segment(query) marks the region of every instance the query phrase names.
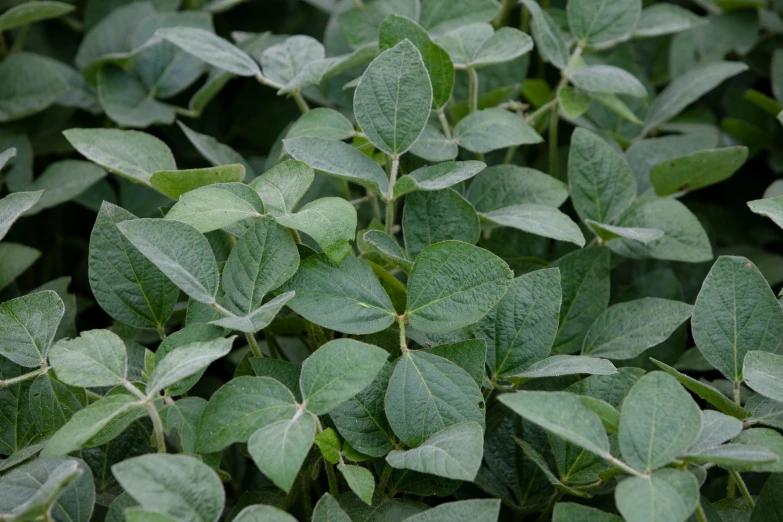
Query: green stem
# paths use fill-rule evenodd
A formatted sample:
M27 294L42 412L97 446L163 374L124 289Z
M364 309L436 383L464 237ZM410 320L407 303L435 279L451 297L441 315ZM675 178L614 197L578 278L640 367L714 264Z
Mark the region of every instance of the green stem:
M470 67L467 69L469 77L469 91L470 95L469 106L469 112L473 112L478 110L479 86L479 78L475 68Z
M697 518L699 522L707 522L707 519L706 514L703 509L700 503L697 505L696 514Z
M727 495L726 495L728 499L733 499L735 498L736 490L736 482L731 474L729 474L728 480L727 491Z
M30 379L34 378L42 374L46 373L47 369L41 368L31 372L12 378L4 380L0 380L0 389L11 386L20 382Z
M538 123L538 119L548 114L551 109L552 105L556 103L556 99L552 99L527 116L526 119L528 123L532 126L534 126Z
M300 91L301 90L297 89L293 91L292 95L298 107L303 114L309 112L310 110L309 106L302 96Z
M444 110L442 107L436 110L436 111L444 133L447 139L452 140L452 135L450 126L445 114Z
M514 6L517 0L503 0L501 9L496 17L493 22L494 27L497 29L507 25L510 13Z
M376 489L380 494L384 494L384 491L387 485L389 479L393 470L393 469L387 462L384 469L384 470L380 478L378 485Z
M333 497L337 497L339 494L339 486L338 481L331 463L324 461L324 466L325 468L329 486L329 492Z
M733 390L734 401L737 405L741 405L741 395L740 382L735 380Z
M264 357L259 345L254 335L255 334L247 333L245 335L248 343L255 357L260 358Z
M19 31L10 50L10 53L16 53L21 51L29 29L29 24L25 24Z
M159 325L157 329L159 335L161 340L165 340L166 336L164 327L161 325Z
M730 471L730 474L736 483L741 493L749 507L751 511L755 508L755 503L746 485L739 472L734 471Z
M144 406L147 410L148 414L152 421L157 448L158 453L166 453L165 434L161 418L153 402L149 401L145 401Z
M312 499L310 494L309 479L305 475L305 473L301 473L300 476L301 487L302 497L302 506L304 514L304 520L311 520L313 513L313 508Z
M339 178L339 180L341 187L344 200L345 199L348 201L352 201L352 197L348 183L345 179Z
M513 146L509 147L505 156L503 164L507 165L510 164L518 148L517 146Z
M278 342L274 333L268 328L263 330L264 337L265 337L270 354L274 358L281 358L282 350Z
M559 103L556 102L557 98L550 108L549 135L549 172L552 177L558 179L558 146L557 148L558 133Z
M387 234L391 236L394 223L394 202L393 191L398 172L399 164L399 160L397 156L393 156L392 158L389 182L389 196L386 200L386 211L385 230Z
M609 456L605 456L603 457L616 467L620 469L624 472L631 475L642 478L649 478L648 475L643 474L619 460L613 457Z
M406 339L405 326L405 315L398 316L399 331L399 335L400 349L403 354L408 351Z

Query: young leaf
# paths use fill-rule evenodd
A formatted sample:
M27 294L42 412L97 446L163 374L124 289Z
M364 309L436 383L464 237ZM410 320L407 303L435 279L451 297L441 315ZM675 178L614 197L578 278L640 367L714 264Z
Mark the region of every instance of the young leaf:
M341 113L333 109L320 107L311 110L298 118L287 132L286 139L292 139L298 137L317 137L335 140L344 140L353 136L355 132L353 124Z
M182 195L166 215L166 219L180 221L193 227L200 232L204 233L226 227L244 219L261 217L263 213L263 205L262 201L256 192L248 186L241 183L228 183L211 185L199 188Z
M393 194L395 198L414 191L433 191L445 189L469 179L484 169L487 165L478 161L463 161L459 162L449 161L435 165L422 167L410 173L399 178L395 184Z
M559 91L558 98L560 107L567 118L574 119L581 117L588 109L592 100L589 94L578 89L566 86Z
M683 461L699 464L711 463L723 466L735 466L760 465L773 463L777 463L779 459L778 455L768 449L744 444L726 444L707 449L695 454L690 453L682 456Z
M716 149L711 149L700 151L656 164L650 172L652 185L659 196L665 196L684 191L691 191L721 182L730 177L743 165L748 155L748 148L739 146Z
M484 213L510 206L530 203L558 207L564 203L569 195L567 186L562 182L545 173L533 169L511 165L496 165L488 168L480 172L470 185L465 197L473 204L477 211Z
M456 143L444 135L442 130L430 123L428 123L418 140L410 150L411 153L423 159L434 162L439 162L453 160L457 157L458 151L458 147Z
M320 415L327 413L365 389L373 381L388 357L388 353L383 349L364 343L348 339L338 339L325 344L304 361L301 372L300 383L302 394L308 411Z
M290 491L296 477L314 441L316 429L316 421L312 415L299 409L296 416L289 420L279 420L260 429L251 436L248 442L248 450L258 468L277 486L286 492Z
M518 380L524 380L536 378L554 377L566 375L580 374L601 375L609 375L617 373L617 370L611 362L605 359L586 356L556 355L552 355L544 359L534 363L523 371L508 376L508 379L515 383Z
M56 331L65 311L64 303L55 291L47 290L12 299L0 304L0 355L23 367L32 368L45 364L49 349L54 339Z
M90 330L82 333L78 338L70 340L61 340L52 347L49 357L50 363L55 371L59 380L66 384L83 387L112 386L120 385L125 380L127 372L127 358L126 349L122 339L115 334L107 330Z
M9 55L0 64L0 82L4 87L0 97L0 122L14 121L42 111L54 103L69 91L69 87L64 78L56 67L48 59L36 54L22 52Z
M433 91L430 79L419 51L409 40L406 39L393 47L381 53L368 67L354 93L354 112L359 125L372 143L379 149L394 157L407 152L420 136L429 118L433 97Z
M370 230L365 232L362 238L369 250L378 254L383 260L408 272L410 271L412 264L408 259L406 254L396 241L396 240L379 230Z
M149 397L153 397L160 391L192 375L213 362L229 353L235 336L227 339L220 338L211 341L195 343L176 348L166 355L161 361L157 363L154 370L150 376L146 391Z
M680 471L672 469L665 469L656 472L649 477L633 477L626 479L619 483L615 491L615 500L618 509L627 522L684 522L696 508L699 502L699 485L694 475L686 471Z
M183 347L198 346L193 343L203 343L222 338L226 333L223 329L207 324L196 322L170 334L161 342L154 354L153 361L144 361L144 373L149 376L162 359L174 350ZM167 393L172 396L181 395L191 389L203 375L206 367L180 382L167 388Z
M122 69L112 64L106 64L99 69L97 77L98 94L101 105L109 118L122 127L143 128L156 124L171 125L176 118L176 114L170 106L160 102L151 96L143 84L135 77L127 73Z
M282 43L268 47L261 55L261 63L264 75L270 80L281 85L287 85L295 79L310 62L325 59L324 47L320 42L309 36L301 35L296 35L288 38Z
M618 67L607 65L592 65L583 68L577 69L571 73L571 82L577 87L585 91L608 94L615 94L626 95L634 97L644 97L648 95L643 83L630 73Z
M242 76L258 76L262 73L254 60L241 50L227 41L212 33L203 29L188 27L171 27L158 29L154 35L165 40L217 68Z
M560 69L565 69L569 60L569 51L563 34L560 27L553 19L549 13L543 10L535 0L520 0L526 10L528 10L532 18L531 23L532 34L536 44L537 49L541 54L543 59Z
M693 306L677 301L651 297L613 305L601 314L592 325L584 340L583 351L585 355L598 356L616 360L633 358L647 349L664 341L685 321L691 316Z
M402 225L406 252L411 259L415 259L426 248L441 241L456 240L471 244L478 242L481 231L479 217L470 203L454 190L450 189L444 189L438 191L416 192L407 196L403 214Z
M182 195L193 190L215 184L241 182L245 176L245 167L239 164L195 169L154 172L150 179L151 186L157 190L176 200Z
M391 466L398 469L408 469L452 479L473 481L479 469L483 454L483 428L475 422L468 421L451 425L434 434L415 448L403 451L397 450L390 452L386 459Z
M600 223L609 223L628 209L637 194L634 178L630 168L621 155L596 134L578 127L573 133L569 155L569 188L574 206L582 220L591 219Z
M652 372L641 378L633 387L624 401L622 406L619 430L619 444L624 460L636 469L649 473L658 468L667 464L683 452L698 438L702 422L700 409L695 402L673 377L662 372Z
M63 135L76 150L90 160L110 171L134 181L149 184L152 176L155 172L176 170L175 160L170 150L166 144L157 138L148 134L136 131L128 131L113 129L75 129L64 130Z
M768 217L777 225L783 229L783 196L778 197L774 197L751 201L747 203L749 208L755 213Z
M708 361L729 379L739 383L743 379L742 364L748 351L772 352L778 348L783 338L783 312L765 279L754 265L744 257L721 256L715 263L703 283L695 304L692 321L692 333L697 346Z
M487 251L477 247L456 241L445 241L425 248L418 257L411 271L408 283L408 300L407 311L411 326L417 330L430 333L450 331L472 324L485 315L503 297L511 282L513 273L501 259Z
M350 242L355 238L357 222L356 209L352 204L344 199L335 197L324 197L308 203L295 213L277 216L277 222L284 226L305 232L314 239L332 261L336 263L341 263L351 251Z
M477 23L463 26L448 33L438 39L438 44L444 47L451 56L455 63L463 68L479 68L511 61L530 51L533 46L533 40L526 34L514 28L502 27L495 32L490 24Z
M318 447L322 455L327 462L332 465L337 464L340 460L341 446L339 438L336 432L331 428L327 428L317 434L314 442Z
M10 194L0 200L0 241L4 238L11 226L21 215L34 206L44 192L38 189L38 191L18 192Z
M38 1L34 2L29 2L28 5L17 5L4 12L0 17L0 31L5 31L40 21L59 17L74 10L75 6L61 2L53 1Z
M762 489L756 502L756 506L750 516L750 522L762 522L783 516L783 506L779 495L780 489L783 485L783 475L779 474L771 474L767 479Z
M119 231L150 261L184 292L197 301L207 304L214 303L219 281L219 276L214 254L206 238L190 225L178 221L163 219L139 219L124 221L116 225Z
M385 399L385 408L389 423L397 437L410 446L417 446L431 436L447 427L466 421L472 421L484 426L484 401L479 389L469 374L454 363L438 356L419 351L409 351L400 358L391 377Z
M288 301L294 297L295 291L284 293L270 300L266 303L245 316L231 316L209 321L209 324L252 334L257 332L267 327L277 315L282 308Z
M372 505L372 501L375 488L375 483L373 474L368 470L359 466L347 465L342 463L338 465L338 469L342 474L351 490L363 501L368 505Z
M586 0L582 1L569 1L566 7L568 22L572 32L582 43L597 47L607 46L619 42L628 38L634 30L638 22L642 8L642 0L622 0L611 2L605 2L601 0Z
M783 403L783 356L773 354L761 351L750 351L745 354L743 365L743 377L747 385L752 389L762 395Z
M217 473L198 459L187 455L149 454L128 459L112 466L112 472L122 487L145 509L157 510L176 519L185 522L216 522L222 513L225 502L225 493Z
M212 165L217 167L229 164L240 164L244 166L245 170L249 177L255 176L253 169L250 165L240 154L230 147L219 142L214 138L210 136L196 132L186 126L179 120L177 123L187 138L204 158Z
M644 37L652 37L684 31L707 23L706 19L698 16L689 10L674 4L664 3L653 5L643 9L637 26L634 32L633 36L637 38Z
M210 453L219 451L233 443L244 443L259 429L276 421L293 418L297 406L292 393L276 380L266 377L256 377L242 376L231 380L216 391L212 396L204 409L199 424L196 448L199 453Z
M314 170L302 161L288 160L275 166L251 182L250 186L258 192L263 202L265 210L275 216L293 213L296 206L313 182L314 178Z
M551 205L527 204L512 205L481 214L485 220L497 226L505 226L515 228L532 234L573 243L581 247L585 245L584 235L577 224L572 221L570 217Z
M498 108L490 108L473 112L458 123L454 129L454 140L462 147L472 152L479 153L484 153L507 147L539 143L543 141L536 131L522 118L504 109Z
M735 437L743 430L743 424L738 419L713 410L704 410L702 413L702 424L701 429L697 438L689 447L687 451L691 454L699 453L707 449L714 448Z

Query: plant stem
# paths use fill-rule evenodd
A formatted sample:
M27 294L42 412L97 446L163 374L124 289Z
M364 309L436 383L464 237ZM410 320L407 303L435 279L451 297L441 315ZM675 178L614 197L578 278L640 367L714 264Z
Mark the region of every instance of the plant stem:
M166 337L165 330L162 325L159 325L157 329L159 335L161 340L165 340Z
M507 149L507 152L505 156L503 164L506 165L510 164L518 148L517 146L512 146Z
M246 333L245 335L248 343L255 357L260 358L264 357L262 352L256 339L255 338L254 334Z
M300 91L301 90L297 89L293 91L292 95L298 107L303 114L309 112L310 110L309 106L302 96Z
M304 513L304 520L311 520L313 513L313 508L312 499L310 493L310 487L309 480L303 472L300 475L302 498L302 506Z
M41 368L31 372L12 378L4 380L0 380L0 389L11 386L13 385L38 376L45 373L48 369Z
M324 468L325 468L329 486L329 492L333 497L337 497L339 494L339 486L338 481L331 463L324 461Z
M391 466L387 462L384 469L384 470L380 478L378 485L376 489L380 494L384 494L384 491L387 485L389 479L393 470Z
M737 405L741 405L741 393L740 384L739 380L734 382L733 391L734 401Z
M474 67L470 67L467 69L469 77L469 91L470 95L469 106L469 112L473 112L478 110L479 86L479 77Z
M620 469L624 472L641 478L649 478L648 475L643 474L619 460L613 457L609 456L605 456L603 457L616 467Z
M401 315L403 316L398 316L399 332L400 349L403 354L408 351L406 339L405 326L405 315Z
M550 107L549 136L549 172L552 177L558 179L558 146L557 148L558 131L559 105L557 101Z
M145 401L144 405L153 424L155 438L158 450L158 453L166 453L165 434L161 418L153 402L149 401Z
M556 99L552 99L537 109L532 113L526 117L527 122L532 126L534 126L538 123L538 119L547 114L551 109L552 105L558 101Z
M391 236L394 223L394 202L393 191L398 172L399 164L399 160L397 156L393 156L391 166L389 182L389 196L386 200L386 209L385 230L387 234Z
M736 490L736 482L731 474L729 474L728 480L727 491L727 495L726 495L728 499L733 499L735 498Z
M19 31L10 50L10 54L16 53L21 51L29 29L29 24L25 24Z
M736 483L741 493L749 507L751 511L755 508L755 503L746 485L739 472L735 471L730 471L730 474Z
M703 509L701 505L701 503L700 502L697 506L696 513L697 518L699 522L707 522L707 519L706 514Z
M447 139L451 140L452 136L451 129L443 108L442 107L436 110L436 111L444 133Z

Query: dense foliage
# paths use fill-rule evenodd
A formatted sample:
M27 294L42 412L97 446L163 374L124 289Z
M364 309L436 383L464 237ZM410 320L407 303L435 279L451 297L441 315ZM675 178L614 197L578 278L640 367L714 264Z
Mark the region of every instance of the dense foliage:
M0 520L61 522L372 521L440 522L514 520L666 522L783 520L783 310L775 294L783 282L783 181L783 47L782 0L148 0L0 1L0 408Z

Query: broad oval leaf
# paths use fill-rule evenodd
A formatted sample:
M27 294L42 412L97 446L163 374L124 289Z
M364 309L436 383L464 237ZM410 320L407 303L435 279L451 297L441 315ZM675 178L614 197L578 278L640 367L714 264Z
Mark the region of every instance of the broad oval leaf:
M35 54L22 52L8 55L0 65L0 82L4 87L0 97L0 122L14 121L42 111L54 103L69 91L69 87L65 79L56 67L46 58Z
M485 169L476 176L467 191L466 197L474 206L478 212L486 213L495 210L514 205L533 203L555 207L559 207L568 197L568 188L564 183L547 174L533 169L511 165L497 165Z
M206 186L225 183L240 182L244 179L246 170L242 164L231 164L222 166L184 170L162 171L155 172L150 179L151 186L175 200L185 193Z
M259 469L277 486L286 492L290 490L303 463L314 441L316 429L316 422L314 417L300 409L291 420L279 420L260 429L251 436L248 442L248 451Z
M699 485L695 476L689 472L670 469L664 469L654 473L649 477L634 477L628 478L619 483L615 491L615 500L618 509L627 522L685 522L696 508L699 502Z
M153 397L160 391L192 375L218 359L228 354L235 336L227 339L221 338L209 341L194 343L176 348L166 355L161 361L157 363L154 370L150 376L146 391L148 396Z
M576 1L572 0L567 3L567 13L568 23L573 34L585 44L593 46L606 46L627 39L634 30L638 22L642 8L642 0L619 0L608 2L601 0L586 0Z
M65 311L64 303L57 293L51 290L30 294L10 300L0 304L0 354L20 366L32 368L45 364L48 352Z
M535 378L557 377L558 376L578 374L601 375L609 375L617 373L617 370L611 362L605 359L586 356L558 355L552 355L544 359L534 363L523 371L507 377L513 382Z
M449 161L430 166L425 166L399 178L395 184L393 194L395 198L413 191L431 191L445 189L471 178L484 169L487 165L479 161Z
M470 203L454 190L450 189L443 189L438 191L415 192L408 195L404 206L402 224L405 249L410 259L415 259L426 248L441 241L456 240L471 244L478 242L481 233L480 218Z
M583 68L577 69L571 73L571 78L573 85L585 91L610 94L618 94L636 97L645 97L647 93L646 89L639 79L638 79L630 73L618 67L607 65L592 65Z
M114 386L122 384L126 377L127 371L127 357L125 345L120 337L107 330L92 330L81 333L78 338L70 340L61 340L52 347L49 356L50 362L57 375L58 379L66 384L83 387Z
M182 195L166 215L166 219L180 221L190 225L200 232L204 233L226 227L245 219L260 218L264 211L262 201L259 196L253 189L242 183L228 183L224 184L215 184L199 188Z
M489 108L473 112L461 120L454 129L454 140L462 147L472 152L479 153L484 153L507 147L539 143L543 140L533 128L522 118L504 109L498 108Z
M567 215L553 206L529 203L506 206L480 215L483 219L494 225L511 227L536 235L573 243L581 247L585 244L584 236L578 225Z
M295 229L306 233L314 239L332 261L340 264L352 251L350 243L356 236L357 216L355 207L349 202L344 199L335 197L326 197L312 201L294 213L277 216L277 222L286 227Z
M260 75L260 69L254 60L240 49L216 35L206 30L192 27L172 27L157 29L155 36L160 37L213 66L241 76L255 76Z
M314 179L314 172L306 163L294 160L287 160L275 166L251 182L250 186L258 192L263 202L265 210L275 216L283 215L292 213L297 204L307 191Z
M743 377L747 385L752 389L762 395L783 403L783 356L761 351L750 351L745 354L743 365Z
M696 190L725 180L733 175L745 162L748 156L748 151L747 147L736 146L717 149L709 149L696 152L654 165L650 172L652 185L659 196L667 196L678 192Z
M39 191L16 192L6 196L0 200L0 241L5 236L13 223L23 214L37 203L44 191L38 190Z
M739 419L719 412L714 410L704 410L702 413L702 425L698 436L694 442L688 447L688 453L698 453L707 449L713 448L736 437L743 430L743 424Z

